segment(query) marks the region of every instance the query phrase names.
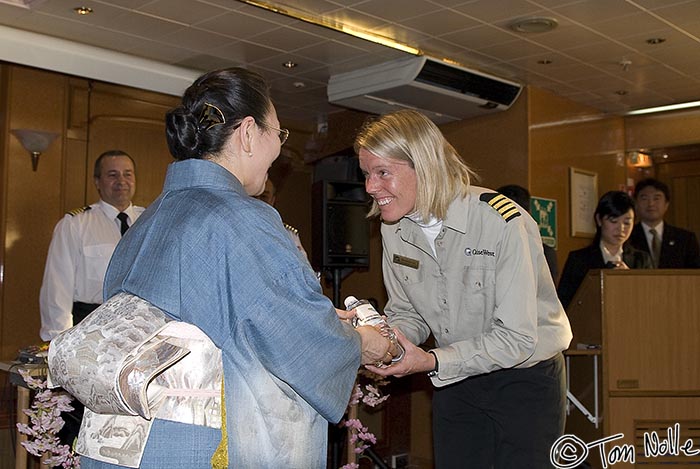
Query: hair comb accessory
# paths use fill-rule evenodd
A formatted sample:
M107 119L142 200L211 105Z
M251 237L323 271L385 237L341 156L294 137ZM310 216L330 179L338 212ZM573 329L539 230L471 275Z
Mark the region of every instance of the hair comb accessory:
M213 127L224 124L226 120L222 111L216 106L212 104L205 102L204 107L199 119L199 128L207 131Z

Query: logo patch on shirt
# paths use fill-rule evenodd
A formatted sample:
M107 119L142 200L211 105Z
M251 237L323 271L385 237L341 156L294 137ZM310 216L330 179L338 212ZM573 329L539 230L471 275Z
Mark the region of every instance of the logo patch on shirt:
M392 259L394 263L418 270L419 264L418 260L403 256L396 254L394 254Z
M480 256L495 257L495 253L494 251L490 251L486 249L479 249L465 248L465 252L464 250L466 256Z
M480 196L480 200L486 202L498 212L501 216L507 222L521 215L520 211L510 199L499 193L485 193Z

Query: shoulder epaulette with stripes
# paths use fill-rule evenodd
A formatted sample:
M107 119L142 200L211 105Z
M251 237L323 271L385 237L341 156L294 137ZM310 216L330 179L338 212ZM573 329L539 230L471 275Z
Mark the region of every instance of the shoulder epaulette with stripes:
M521 215L520 211L514 203L507 197L499 193L485 193L480 196L480 200L487 203L499 213L503 219L507 222Z
M69 215L74 216L87 211L92 209L91 208L90 206L85 206L83 207L77 208L72 210L68 212Z

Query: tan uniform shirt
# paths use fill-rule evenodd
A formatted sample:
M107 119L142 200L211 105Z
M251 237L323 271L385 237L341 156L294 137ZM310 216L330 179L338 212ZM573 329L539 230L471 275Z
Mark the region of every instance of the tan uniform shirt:
M402 331L415 345L424 342L432 331L439 348L434 350L439 362L439 372L432 380L435 386L443 386L473 376L501 369L529 367L548 359L567 348L572 338L569 322L559 301L543 252L542 243L537 226L533 219L507 199L499 201L507 205L500 212L489 204L487 200L500 195L483 188L471 187L466 198L453 200L435 243L435 256L420 226L406 217L395 224L382 224L384 279L389 298L385 311L392 325Z

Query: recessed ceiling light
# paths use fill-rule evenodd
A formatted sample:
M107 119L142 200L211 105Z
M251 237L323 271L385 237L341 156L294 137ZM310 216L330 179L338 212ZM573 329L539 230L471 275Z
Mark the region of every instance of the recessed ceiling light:
M550 31L554 29L559 25L556 19L547 17L530 17L517 20L510 24L509 25L510 29L522 33L542 33Z
M665 38L657 37L654 38L650 38L646 40L647 43L651 45L655 45L660 44L666 41L667 40Z
M82 6L72 9L79 15L88 15L92 13L94 13L93 12L92 8L83 6Z
M620 96L624 96L628 94L628 91L624 90L618 90L614 93Z
M540 59L542 60L538 60L537 63L543 65L547 65L552 63L552 61L548 59Z
M298 81L293 83L293 87L299 89L305 88L306 84L303 82Z
M288 69L294 68L298 66L298 64L290 60L291 61L284 62L282 65L286 68L290 68Z

